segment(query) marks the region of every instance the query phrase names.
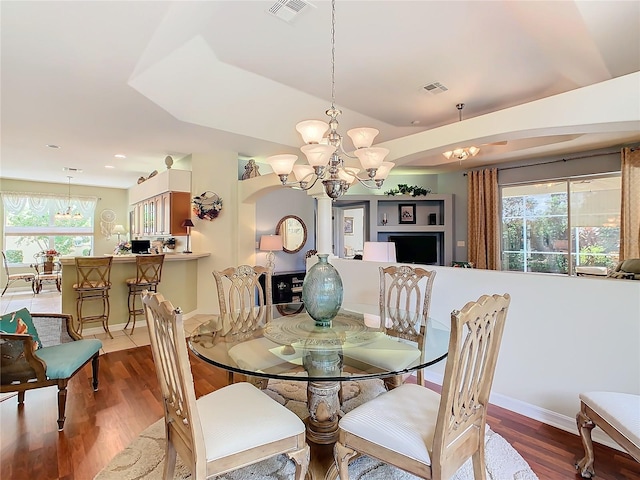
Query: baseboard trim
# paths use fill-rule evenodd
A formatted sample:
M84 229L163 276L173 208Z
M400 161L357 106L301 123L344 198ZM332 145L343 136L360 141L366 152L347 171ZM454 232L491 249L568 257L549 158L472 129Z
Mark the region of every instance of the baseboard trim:
M578 436L576 421L574 417L570 417L500 394L492 393L490 396L490 403L497 406L551 426L555 427ZM596 442L622 452L627 453L624 449L603 432L596 428L592 430L592 440ZM443 378L443 374L428 371L425 368L424 375L425 380L438 385L442 385ZM576 397L576 414L579 409L579 402L577 394Z

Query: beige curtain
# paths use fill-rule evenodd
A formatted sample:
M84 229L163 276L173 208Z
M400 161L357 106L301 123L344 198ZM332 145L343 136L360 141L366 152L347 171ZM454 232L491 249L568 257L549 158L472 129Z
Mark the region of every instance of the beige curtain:
M620 255L620 261L627 259L634 258L640 258L640 148L623 148L622 153L621 176L622 174L621 203Z
M499 215L499 199L497 175L497 169L487 169L483 170L470 172L468 178L468 260L474 263L477 268L497 270L500 268Z

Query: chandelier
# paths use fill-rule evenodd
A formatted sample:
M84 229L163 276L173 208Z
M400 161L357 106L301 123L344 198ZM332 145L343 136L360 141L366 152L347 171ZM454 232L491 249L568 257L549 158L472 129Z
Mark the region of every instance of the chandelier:
M56 219L83 219L81 212L72 213L73 209L71 205L71 197L70 192L71 176L68 176L68 204L67 209L63 212L58 212L54 215Z
M367 188L379 189L395 164L383 160L390 151L385 148L371 146L375 137L379 132L376 128L360 127L346 131L355 148L355 157L345 152L341 136L338 132L338 117L342 112L335 105L335 0L332 0L331 49L331 107L325 112L330 122L319 120L308 120L297 123L296 128L306 145L300 147L307 159L309 165L294 165L299 156L291 154L283 154L272 156L266 159L274 171L279 177L282 185L305 190L312 188L318 180L322 181L326 193L330 198L335 199L343 195L356 180ZM358 158L362 167L366 172L366 177L359 176L360 168L345 166L343 157ZM287 182L289 174L293 171L296 182Z
M461 161L474 156L479 153L480 149L474 146L459 148L449 151L442 153L448 159L455 157ZM460 103L455 105L459 112L459 121L462 121L462 111L464 107L464 103Z

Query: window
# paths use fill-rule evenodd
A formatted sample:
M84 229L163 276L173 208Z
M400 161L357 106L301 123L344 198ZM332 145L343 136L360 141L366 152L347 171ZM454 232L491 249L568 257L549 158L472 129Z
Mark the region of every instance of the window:
M94 224L94 215L97 199L93 198L78 198L48 194L18 193L2 193L4 209L4 248L13 263L30 263L36 254L44 250L54 249L63 255L88 256L93 252ZM68 211L81 214L81 218L56 218L56 213Z
M567 180L507 186L502 186L502 269L514 271L573 274L577 266L599 266L611 268L617 264L619 252L621 176L608 176L571 178Z

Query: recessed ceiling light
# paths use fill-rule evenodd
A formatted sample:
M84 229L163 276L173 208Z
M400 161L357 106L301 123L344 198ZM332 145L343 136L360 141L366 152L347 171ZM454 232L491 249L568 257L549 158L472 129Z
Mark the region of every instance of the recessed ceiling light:
M60 147L60 146L53 144L46 144L47 147L54 149L59 149Z
M126 155L122 154L117 154L113 156L116 158L123 159L127 158L126 157Z
M105 165L105 168L110 169L114 169L115 167L111 165Z

